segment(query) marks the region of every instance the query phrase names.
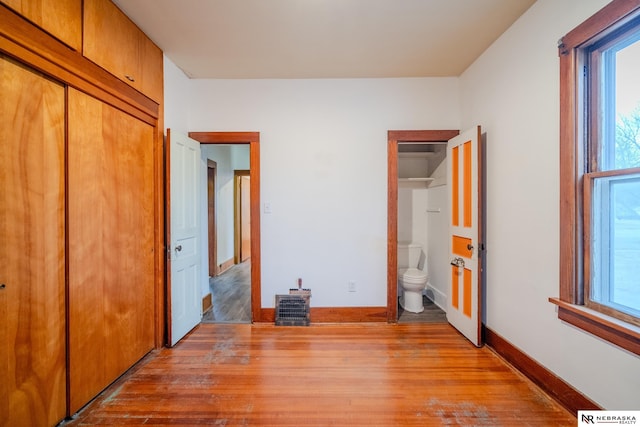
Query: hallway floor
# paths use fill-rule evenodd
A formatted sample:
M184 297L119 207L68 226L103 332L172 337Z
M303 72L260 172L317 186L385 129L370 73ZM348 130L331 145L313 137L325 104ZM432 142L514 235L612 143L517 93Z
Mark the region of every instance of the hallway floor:
M251 323L251 259L233 266L218 276L209 279L209 285L212 298L212 309L205 313L202 320L203 323Z

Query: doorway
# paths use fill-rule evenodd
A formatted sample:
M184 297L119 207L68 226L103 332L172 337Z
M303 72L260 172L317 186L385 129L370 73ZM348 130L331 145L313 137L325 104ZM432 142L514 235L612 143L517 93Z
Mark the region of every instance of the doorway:
M234 170L234 252L235 264L240 264L251 258L251 242L250 193L250 183L251 179L249 170Z
M260 166L259 146L260 136L259 132L190 132L188 136L203 144L223 144L228 145L249 144L249 178L249 218L251 226L249 235L250 247L249 251L251 260L250 271L250 277L251 283L250 288L251 322L258 322L263 321L263 314L261 304L261 283L260 246Z
M214 277L218 275L219 271L217 252L217 240L216 217L216 186L217 182L216 178L217 172L217 162L207 159L207 204L208 228L209 268L209 276Z
M398 173L399 145L403 143L440 143L445 142L459 134L459 130L410 130L408 131L388 131L388 228L387 233L388 237L387 258L388 262L387 269L387 322L392 323L397 323L399 314L398 303L398 256L397 252L398 234L398 211L399 177Z

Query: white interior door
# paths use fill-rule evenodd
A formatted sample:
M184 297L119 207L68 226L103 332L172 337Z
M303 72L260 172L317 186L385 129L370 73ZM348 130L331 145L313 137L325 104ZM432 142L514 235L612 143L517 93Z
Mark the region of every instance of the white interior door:
M481 187L481 128L478 126L464 132L449 141L447 148L447 164L449 191L449 251L451 263L449 278L449 294L447 306L447 320L476 346L481 346L481 307L482 267L480 255L483 248L479 238L482 234L482 219L480 215Z
M199 235L198 196L198 183L200 159L200 143L183 135L172 133L167 129L167 145L170 151L167 161L170 182L168 200L170 206L167 231L169 243L168 263L170 264L169 291L168 299L170 307L169 330L169 342L172 347L201 321L202 313L201 295L199 283L201 264Z

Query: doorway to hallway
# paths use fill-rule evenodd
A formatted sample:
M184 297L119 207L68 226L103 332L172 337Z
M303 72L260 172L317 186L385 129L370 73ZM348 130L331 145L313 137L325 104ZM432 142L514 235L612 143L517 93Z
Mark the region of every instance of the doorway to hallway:
M249 234L250 250L250 263L248 267L250 271L250 310L251 316L250 321L256 322L262 321L261 293L260 236L260 163L259 146L260 136L259 132L190 132L188 136L203 144L223 144L228 145L249 144L249 175L250 179L249 186L249 216L251 225Z
M211 294L212 305L211 309L204 314L202 320L203 323L251 323L251 317L250 295L251 291L251 259L233 266L220 274L209 279L209 287Z

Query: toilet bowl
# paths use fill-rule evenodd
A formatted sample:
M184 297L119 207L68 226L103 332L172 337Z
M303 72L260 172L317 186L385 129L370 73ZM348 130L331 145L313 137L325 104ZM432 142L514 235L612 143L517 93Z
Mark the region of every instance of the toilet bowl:
M422 249L421 245L412 243L406 244L400 243L398 246L398 282L402 290L402 294L399 300L401 306L404 310L415 313L419 313L424 310L422 294L426 286L428 278L427 273L417 268L419 264Z

